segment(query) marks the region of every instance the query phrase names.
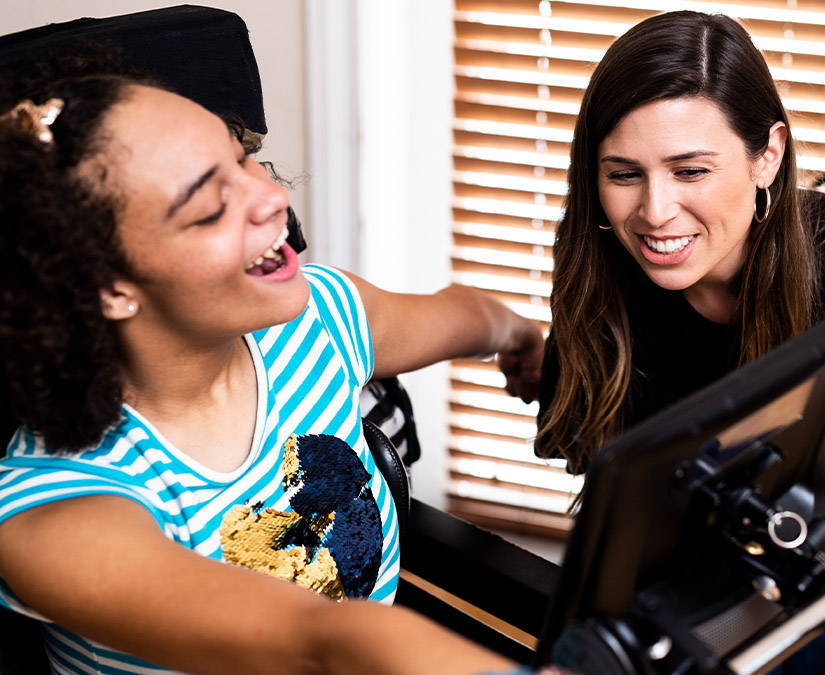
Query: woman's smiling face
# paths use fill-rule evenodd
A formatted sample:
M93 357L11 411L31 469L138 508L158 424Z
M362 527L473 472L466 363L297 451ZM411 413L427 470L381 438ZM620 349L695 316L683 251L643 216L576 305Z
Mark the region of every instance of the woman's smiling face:
M189 100L152 87L133 86L125 100L114 107L105 121L104 133L108 143L104 155L109 175L124 203L117 231L137 279L118 286L133 294L140 306L140 318L178 334L206 340L220 339L291 320L305 308L309 289L299 270L296 253L285 243L288 200L286 189L270 180L264 168L248 157L220 119Z
M711 101L697 96L650 102L628 113L602 142L598 148L599 198L614 233L655 284L670 290L683 290L703 284L726 287L741 268L753 215L757 187L771 185L784 150L785 128L780 123L771 128L771 140L765 154L755 159L749 158L744 142L733 130L721 110Z

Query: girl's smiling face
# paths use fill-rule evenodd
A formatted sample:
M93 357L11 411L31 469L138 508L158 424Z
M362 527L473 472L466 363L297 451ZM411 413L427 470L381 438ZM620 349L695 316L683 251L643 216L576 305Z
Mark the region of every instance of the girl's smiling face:
M670 290L684 290L700 286L726 288L743 264L747 239L754 213L756 190L772 183L784 152L786 129L780 121L771 128L769 142L764 154L756 158L749 157L744 142L731 128L724 114L713 102L701 97L687 97L650 102L628 113L602 142L598 148L599 196L603 209L616 236L655 284Z
M133 86L125 100L112 108L104 124L106 169L124 204L117 231L137 279L117 282L110 300L128 296L138 301L141 321L153 321L157 328L209 342L294 319L306 306L309 290L298 268L297 254L286 244L288 192L269 178L264 168L246 155L223 121L188 99L151 87Z

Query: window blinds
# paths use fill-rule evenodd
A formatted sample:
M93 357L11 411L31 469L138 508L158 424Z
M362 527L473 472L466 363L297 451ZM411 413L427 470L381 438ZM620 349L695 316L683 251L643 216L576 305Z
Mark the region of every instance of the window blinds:
M825 8L821 0L755 0L721 4L686 0L636 0L632 3L613 0L566 2L552 0L455 0L455 79L452 276L455 282L487 289L523 315L548 323L551 317L547 300L552 287L554 226L561 214L572 133L582 94L594 66L614 39L636 23L659 12L686 9L727 14L741 20L766 58L789 114L797 141L801 183L810 185L825 172ZM503 378L492 363L456 361L451 366L449 458L450 511L484 525L560 535L571 527L565 512L582 481L565 473L563 462L535 459L532 449L537 404L526 405L502 392Z

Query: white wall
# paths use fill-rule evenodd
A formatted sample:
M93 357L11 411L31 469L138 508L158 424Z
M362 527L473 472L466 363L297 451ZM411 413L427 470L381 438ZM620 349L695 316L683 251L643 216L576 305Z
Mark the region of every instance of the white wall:
M307 0L308 104L311 184L309 191L313 230L310 257L354 271L383 288L406 292L430 292L449 284L451 175L452 57L452 2L448 0ZM416 497L440 507L444 502L444 482L446 477L447 387L445 363L402 377L414 403L423 458L413 467L413 490Z
M431 292L447 285L450 279L452 138L453 58L452 1L446 0L358 0L358 56L361 117L360 135L361 257L361 274L372 282L389 289L417 293ZM414 404L423 457L413 468L413 491L416 497L441 508L445 502L448 379L446 364L440 364L402 377Z
M261 157L273 161L287 177L307 173L305 89L304 0L196 0L192 3L234 11L242 17L250 30L250 37L260 70L269 133ZM0 35L49 23L66 21L82 17L104 17L183 4L183 1L115 0L1 0L0 5ZM307 213L306 185L298 185L291 198L298 214Z

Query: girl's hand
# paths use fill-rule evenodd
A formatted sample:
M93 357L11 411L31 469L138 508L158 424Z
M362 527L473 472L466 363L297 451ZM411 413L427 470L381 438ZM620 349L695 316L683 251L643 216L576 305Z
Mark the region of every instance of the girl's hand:
M544 338L538 323L528 319L521 319L520 324L516 326L513 335L512 343L499 352L497 360L499 368L506 378L506 390L510 395L520 397L526 404L537 398L538 394L544 351Z

